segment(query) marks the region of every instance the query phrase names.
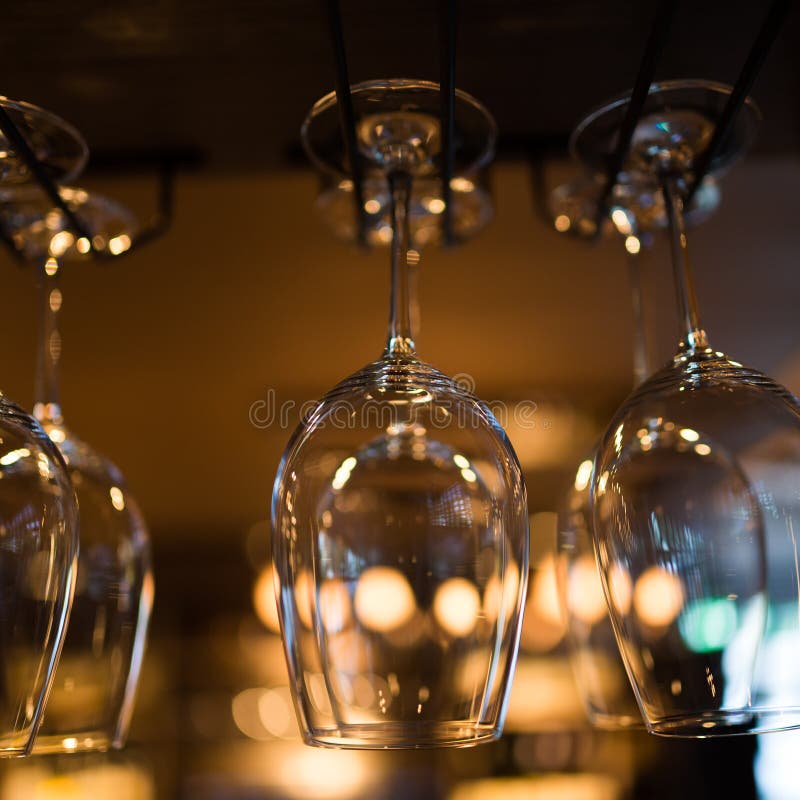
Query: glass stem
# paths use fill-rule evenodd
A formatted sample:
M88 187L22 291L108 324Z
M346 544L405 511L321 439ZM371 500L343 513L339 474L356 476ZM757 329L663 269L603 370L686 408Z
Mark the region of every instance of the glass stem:
M705 332L700 323L691 265L688 253L683 208L683 200L678 184L678 178L670 173L661 174L661 181L668 218L671 243L671 253L674 277L680 316L681 331L680 350L694 350L708 347L708 340Z
M59 285L59 266L55 259L51 258L39 267L39 285L41 316L34 400L34 415L41 424L61 425L63 421L59 396L59 367L61 352L61 336L59 328L59 321L62 303L62 295Z
M626 251L627 255L633 322L633 368L634 388L641 384L650 374L652 370L646 326L646 317L644 309L644 295L642 278L644 245L640 244L641 249L636 253Z
M389 325L385 355L395 356L413 354L415 350L411 320L411 291L408 255L410 244L409 210L412 181L411 175L403 171L391 171L388 176L391 204L392 227L393 233L391 248L391 291Z

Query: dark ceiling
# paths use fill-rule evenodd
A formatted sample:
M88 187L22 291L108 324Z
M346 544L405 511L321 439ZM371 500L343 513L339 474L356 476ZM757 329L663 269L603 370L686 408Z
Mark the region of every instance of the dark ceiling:
M298 158L298 128L309 106L333 85L333 61L322 0L137 0L78 2L35 0L6 5L0 30L1 93L52 108L84 131L98 164L115 152L174 150L198 153L204 163L217 167L280 166ZM656 3L581 0L543 1L460 2L457 84L485 101L500 123L501 149L563 148L568 132L588 109L631 86ZM438 72L437 3L415 0L389 6L363 0L345 0L341 4L352 80L405 76L437 79ZM706 1L681 4L658 77L706 77L733 83L764 13L767 3ZM800 14L795 7L753 91L767 118L759 140L760 150L778 155L800 148Z

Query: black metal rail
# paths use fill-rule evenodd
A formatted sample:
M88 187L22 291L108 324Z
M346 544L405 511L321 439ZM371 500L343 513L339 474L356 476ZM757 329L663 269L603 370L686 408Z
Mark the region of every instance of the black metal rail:
M440 94L441 104L440 117L442 150L441 155L441 164L442 198L444 205L442 216L443 242L448 245L454 243L451 181L454 175L455 161L455 82L457 19L457 0L440 0L439 44L440 74Z
M443 238L446 244L454 243L452 219L452 195L451 182L454 174L455 156L455 72L457 13L457 0L440 0L439 12L440 86L441 101L440 116L442 149L441 160L442 199L444 203L442 215ZM347 62L340 5L338 0L326 0L326 9L335 65L335 89L344 148L353 186L353 198L358 226L358 240L361 245L366 245L367 216L364 201L364 162L357 143L356 121Z
M0 129L17 157L23 161L37 183L48 197L55 207L59 209L65 217L72 231L80 237L88 240L91 252L96 252L92 241L93 235L64 200L61 195L57 186L43 165L39 160L25 137L15 124L5 108L0 105Z
M158 172L158 182L156 211L147 225L140 230L134 238L132 245L127 252L131 251L134 245L138 247L150 243L159 238L167 232L172 224L174 205L175 165L169 161L162 164Z
M655 73L656 68L668 36L677 3L673 0L662 0L656 12L631 96L620 130L617 146L609 161L604 183L597 207L597 236L608 211L608 202L629 151L633 134L644 107ZM743 105L768 54L784 23L792 4L791 0L773 0L721 115L716 121L713 135L708 147L699 157L695 166L693 179L684 204L689 205L697 189L732 130L738 113Z
M732 130L737 115L744 104L761 69L783 25L792 4L790 0L773 0L766 15L731 93L715 126L713 135L708 147L700 156L695 165L693 182L687 194L685 203L688 207L716 157Z
M352 98L340 9L338 0L329 0L326 5L335 65L335 89L341 129L347 162L349 166L353 189L359 244L366 246L367 217L365 207L363 180L364 171L362 157L357 144L356 122Z
M659 59L667 41L677 5L676 0L661 0L655 14L639 67L634 86L619 133L617 145L608 163L603 187L597 205L596 220L596 236L601 233L602 223L608 212L608 202L628 154L635 129L643 111Z

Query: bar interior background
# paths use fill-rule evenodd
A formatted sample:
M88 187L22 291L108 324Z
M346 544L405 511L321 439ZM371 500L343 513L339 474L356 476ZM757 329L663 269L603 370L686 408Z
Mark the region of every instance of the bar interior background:
M585 244L558 236L542 209L548 190L580 172L565 154L568 133L587 110L634 85L654 20L669 7L669 36L654 67L654 78L703 77L735 84L767 8L746 3L460 3L455 31L442 24L436 4L410 1L392 12L360 0L341 4L350 82L397 75L451 81L485 102L500 126L498 157L488 173L496 217L485 231L462 247L427 249L421 265L422 318L419 335L428 359L448 374L468 373L486 400L536 399L542 425L516 439L529 489L540 605L527 613L540 628L526 639L505 739L476 751L397 754L331 753L304 749L295 736L278 638L259 620L258 578L267 556L267 511L272 478L285 441L301 407L369 357L384 321L385 256L333 240L312 209L320 182L300 150L298 128L310 104L337 83L336 61L331 46L331 4L315 2L62 4L46 1L8 8L0 36L3 94L50 108L79 127L93 151L87 185L123 200L163 235L118 260L87 262L66 271L70 307L64 312L63 394L75 428L122 466L151 523L157 568L157 606L131 746L124 754L3 765L0 798L83 796L89 784L98 796L223 798L332 797L628 797L800 797L794 766L800 737L788 734L714 742L663 742L641 733L599 734L584 721L546 595L555 503L578 460L629 388L630 328L625 267L611 243ZM693 237L699 293L717 344L800 392L800 329L797 325L800 167L800 14L791 10L751 90L765 115L755 151L724 180L722 207ZM33 275L6 256L0 338L5 392L31 405L37 321ZM670 300L656 305L657 351L666 358L673 343L672 295L665 243L661 243L645 291Z

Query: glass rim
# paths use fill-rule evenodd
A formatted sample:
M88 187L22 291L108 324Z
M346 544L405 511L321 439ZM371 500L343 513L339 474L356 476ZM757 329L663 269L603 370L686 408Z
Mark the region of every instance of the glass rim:
M59 184L70 182L83 172L88 161L89 155L89 150L87 142L77 128L55 113L30 102L14 100L0 94L0 104L3 108L32 114L39 118L47 121L64 132L77 143L81 152L73 168L55 182ZM22 186L38 183L36 180L18 184Z
M583 164L587 164L578 151L578 142L588 129L598 121L620 107L628 105L633 94L630 90L616 96L596 107L582 118L569 137L568 150L570 157ZM651 83L647 96L653 95L662 97L670 93L682 91L704 91L729 96L733 91L733 86L721 82L705 79L671 79ZM737 114L748 113L757 126L763 121L763 115L755 101L748 94ZM726 159L727 164L744 154L744 149L734 153L732 158Z
M334 166L328 161L318 156L309 141L309 130L314 121L322 114L338 104L337 92L333 90L315 102L306 116L300 128L301 141L304 151L313 164L323 172L342 178L352 178L351 174ZM493 157L498 134L498 129L496 121L485 105L472 95L456 87L455 92L456 100L470 106L482 115L487 125L487 136L483 151L464 169L458 170L452 177L472 174L485 166ZM374 79L351 84L349 93L353 96L372 90L383 90L387 92L414 90L440 95L442 86L437 82L422 79L402 78L389 79Z

